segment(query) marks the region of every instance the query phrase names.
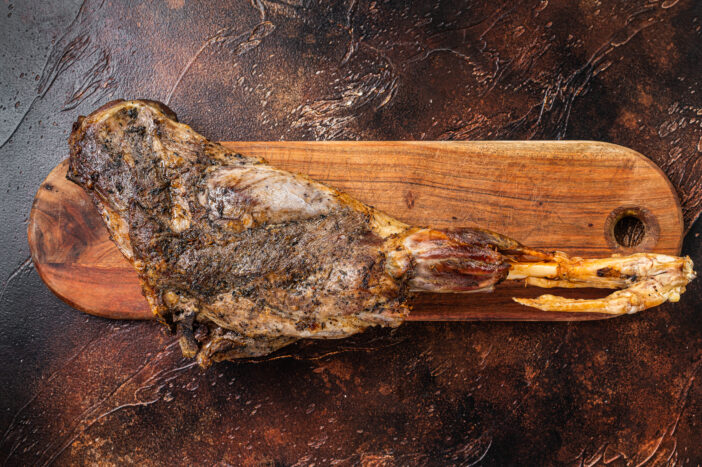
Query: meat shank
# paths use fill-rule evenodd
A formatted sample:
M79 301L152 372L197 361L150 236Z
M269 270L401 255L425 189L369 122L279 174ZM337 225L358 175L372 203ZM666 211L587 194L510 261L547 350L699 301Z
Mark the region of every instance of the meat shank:
M597 286L626 289L611 295L634 289L632 297L583 301L563 299L549 295L520 302L548 310L597 311L616 314L635 311L669 300L674 302L694 275L690 259L646 254L631 256L626 270L619 259L607 264L607 278L597 272L605 267L590 261L588 270L579 259L530 249L507 237L482 229L435 229L409 226L346 195L309 178L272 167L260 158L238 154L201 136L186 125L177 122L174 112L156 101L119 101L109 103L75 123L69 142L71 151L68 178L83 187L96 205L114 242L138 272L146 299L158 320L179 331L182 352L205 366L215 361L265 355L302 338L343 338L375 325L398 326L408 314L408 297L419 291L459 293L490 290L504 278L523 279L536 286ZM645 298L654 289L641 285L641 277L647 279L655 261L665 263L666 283L652 284L658 296Z

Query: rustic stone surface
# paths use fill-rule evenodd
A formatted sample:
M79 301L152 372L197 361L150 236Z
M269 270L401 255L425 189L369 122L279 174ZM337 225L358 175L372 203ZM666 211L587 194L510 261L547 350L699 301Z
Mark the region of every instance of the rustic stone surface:
M67 153L66 138L74 118L115 97L144 97L167 101L182 119L212 139L596 139L631 147L652 158L669 176L680 195L689 232L683 251L702 265L702 224L694 221L702 208L701 6L697 1L577 1L431 3L341 2L332 6L305 1L199 2L180 0L133 2L87 0L80 2L5 2L0 8L0 38L11 46L0 49L0 142L1 234L0 353L4 358L0 381L0 460L13 466L40 463L246 464L437 465L574 464L701 463L702 325L699 316L702 288L698 279L680 301L642 314L601 322L564 324L462 323L409 324L391 332L379 330L341 342L301 343L266 361L218 365L204 373L181 358L176 343L153 322L111 322L75 312L48 292L32 268L25 237L26 219L37 185Z

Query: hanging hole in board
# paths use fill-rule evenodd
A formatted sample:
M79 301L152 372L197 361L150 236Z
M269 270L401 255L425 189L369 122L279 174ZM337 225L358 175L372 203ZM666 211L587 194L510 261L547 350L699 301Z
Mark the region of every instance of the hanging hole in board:
M644 239L646 230L643 221L636 216L626 215L618 220L614 225L613 229L613 233L616 243L621 246L630 248L639 245Z
M628 253L648 251L652 250L658 242L660 231L659 225L652 213L644 208L633 206L622 206L614 210L609 214L605 224L605 236L610 247L622 253Z

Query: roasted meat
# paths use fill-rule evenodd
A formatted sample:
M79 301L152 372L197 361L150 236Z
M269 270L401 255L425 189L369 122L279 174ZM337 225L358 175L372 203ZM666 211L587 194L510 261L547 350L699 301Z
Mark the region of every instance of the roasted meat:
M196 356L203 367L214 361L265 355L300 338L343 338L374 325L398 326L408 312L407 298L416 291L457 292L488 290L505 278L524 279L538 286L634 287L612 294L613 299L582 301L546 296L521 302L541 309L618 313L631 312L669 300L675 301L693 275L690 259L656 255L635 255L627 259L585 260L530 249L506 237L481 229L441 230L409 226L316 181L275 168L259 158L236 154L178 122L170 109L154 101L115 101L76 121L71 134L68 178L83 187L94 201L115 243L138 272L146 299L159 320L181 333L181 347L185 356ZM665 273L665 282L655 279Z

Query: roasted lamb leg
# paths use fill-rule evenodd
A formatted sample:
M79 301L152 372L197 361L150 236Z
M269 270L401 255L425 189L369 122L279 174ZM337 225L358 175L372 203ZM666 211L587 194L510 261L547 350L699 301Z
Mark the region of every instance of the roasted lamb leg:
M171 109L152 101L115 101L76 121L69 141L71 151L68 178L83 187L93 200L117 246L138 272L146 299L160 321L180 331L183 354L197 358L203 367L214 361L265 355L300 338L342 338L376 325L399 326L408 312L407 298L414 292L457 292L488 291L505 278L520 279L537 286L626 288L600 300L570 300L548 295L519 302L545 310L590 311L617 314L637 311L669 300L676 301L694 275L690 259L648 254L601 260L585 260L529 249L513 240L486 230L469 228L442 230L409 226L316 181L269 166L263 159L234 153L177 122Z

